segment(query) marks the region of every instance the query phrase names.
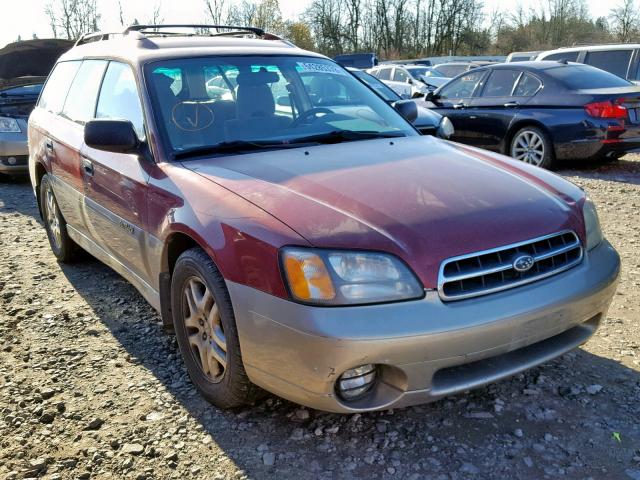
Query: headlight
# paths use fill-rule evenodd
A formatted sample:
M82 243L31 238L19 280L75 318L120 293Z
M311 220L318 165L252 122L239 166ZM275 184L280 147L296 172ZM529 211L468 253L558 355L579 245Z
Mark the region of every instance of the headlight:
M597 212L595 206L591 200L587 198L583 207L583 213L587 238L586 241L587 250L590 250L596 247L603 241L603 237Z
M16 119L4 117L0 117L0 133L19 133L22 132Z
M381 253L354 251L332 251L290 247L282 250L281 255L283 268L289 289L294 299L301 302L325 305L349 305L388 302L419 298L424 294L421 284L407 266L394 256Z
M445 115L441 120L437 131L437 135L441 138L447 139L451 137L454 133L454 127L451 121Z

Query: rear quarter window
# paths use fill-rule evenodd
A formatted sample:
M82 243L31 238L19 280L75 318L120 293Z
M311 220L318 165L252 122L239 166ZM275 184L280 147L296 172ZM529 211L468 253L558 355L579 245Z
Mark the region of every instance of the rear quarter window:
M38 106L52 113L57 114L61 112L71 84L81 63L80 61L59 62L54 68L48 79L38 102Z
M614 74L623 78L626 78L629 65L632 56L633 50L629 49L627 50L616 50L592 51L587 53L584 63Z
M560 65L557 67L546 69L545 73L564 84L570 90L578 90L608 88L625 87L632 85L632 83L614 74L586 65L572 65L566 66Z

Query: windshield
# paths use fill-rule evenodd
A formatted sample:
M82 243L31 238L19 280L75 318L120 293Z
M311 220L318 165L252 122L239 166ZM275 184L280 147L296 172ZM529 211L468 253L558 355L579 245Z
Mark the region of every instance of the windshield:
M381 81L373 76L361 70L352 72L357 77L364 82L377 93L387 102L394 102L402 99L401 97L390 88Z
M595 89L604 88L627 87L634 84L624 79L613 74L597 68L585 65L559 65L556 67L549 68L544 71L548 74L563 83L566 87L572 90Z
M455 77L469 69L468 65L464 64L460 64L456 65L439 65L433 69L443 77L450 78Z
M147 64L145 72L156 116L174 154L184 158L187 151L206 153L206 147L224 147L224 151L237 144L239 151L257 145L273 148L285 148L307 139L311 142L320 142L324 134L333 141L353 141L366 138L418 135L412 126L382 99L341 67L330 61L320 58L285 56L218 56L178 59Z
M407 67L408 72L415 78L417 78L421 76L427 75L430 73L430 69L425 67Z

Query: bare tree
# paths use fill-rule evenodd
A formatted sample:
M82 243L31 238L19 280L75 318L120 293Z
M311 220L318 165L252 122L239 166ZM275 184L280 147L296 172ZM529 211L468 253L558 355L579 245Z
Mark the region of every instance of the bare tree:
M98 11L97 6L97 0L52 0L45 6L45 11L48 15L53 34L56 39L60 31L67 39L75 39L86 33L97 31L101 16Z
M229 5L227 0L203 0L205 5L205 11L209 19L213 24L218 25L228 23L229 11Z
M635 0L622 0L621 5L612 9L610 15L612 22L613 32L619 41L624 42L628 42L633 38L637 36L640 29L640 13L635 3Z
M120 23L122 27L123 27L127 26L125 21L123 9L121 0L118 0L119 18Z
M148 23L153 25L157 25L162 23L164 22L164 18L161 14L162 4L161 0L157 0L155 4L152 12L152 16L149 19Z

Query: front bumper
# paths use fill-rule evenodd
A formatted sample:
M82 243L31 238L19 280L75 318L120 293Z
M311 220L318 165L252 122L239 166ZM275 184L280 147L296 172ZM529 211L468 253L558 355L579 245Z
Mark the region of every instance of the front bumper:
M28 149L26 136L22 133L3 134L0 134L0 173L9 174L24 174L28 172Z
M344 413L405 406L427 402L489 383L550 360L584 343L594 333L607 310L616 288L620 266L619 256L606 241L587 254L580 265L550 278L499 293L455 302L442 302L435 291L429 291L423 300L370 306L329 308L303 306L232 282L228 283L237 323L243 359L248 376L254 383L284 398L317 409ZM344 402L335 392L335 382L346 369L369 363L379 364L380 379L368 395L354 402Z

